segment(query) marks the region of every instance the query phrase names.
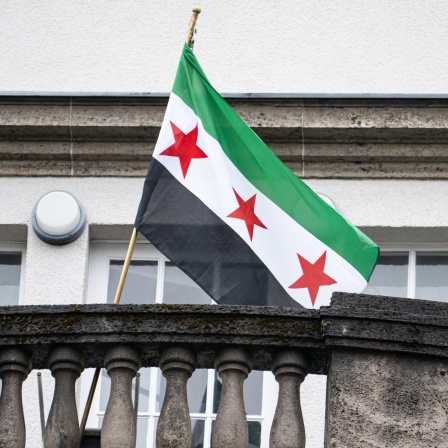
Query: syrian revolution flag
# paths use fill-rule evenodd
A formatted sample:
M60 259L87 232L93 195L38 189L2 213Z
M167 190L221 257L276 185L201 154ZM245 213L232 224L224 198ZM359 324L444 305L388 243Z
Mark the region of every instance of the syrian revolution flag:
M379 250L373 242L326 203L290 171L244 122L209 83L191 49L185 44L164 119L145 182L135 226L148 240L206 291L217 302L223 304L295 306L314 308L329 304L332 291L361 292L365 288L378 258Z

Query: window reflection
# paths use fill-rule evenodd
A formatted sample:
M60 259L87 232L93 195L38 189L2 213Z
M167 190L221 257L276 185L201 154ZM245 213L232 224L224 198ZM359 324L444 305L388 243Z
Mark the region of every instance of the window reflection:
M100 396L100 400L99 411L101 412L105 412L109 398L110 394L111 382L111 380L105 369L101 369L101 381Z
M151 260L136 260L131 262L122 294L120 304L151 304L155 303L156 292L157 274L158 262ZM121 274L124 262L123 260L110 260L109 275L107 295L107 303L113 303L116 291Z
M166 385L166 380L159 368L157 371L157 380L156 401L156 412L160 412L161 411L165 395Z
M380 255L379 259L368 285L363 292L367 294L397 297L407 297L408 269L408 253L399 253L389 252L384 254Z
M138 407L139 412L146 412L148 408L149 404L150 375L151 369L149 368L141 368L139 371L140 375L139 398L138 403L139 401ZM132 392L133 402L135 406L134 400L135 394L136 379L134 378L132 385Z
M136 444L136 448L146 448L147 446L146 439L147 441L148 429L148 419L143 417L139 417L137 420L137 431Z
M253 421L249 421L248 424L249 441L248 448L258 448L260 447L261 439L261 423L259 422Z
M0 306L12 305L16 305L19 303L20 281L20 275L22 259L22 254L19 252L0 252Z
M213 413L217 413L218 410L221 397L222 389L222 381L217 372L215 371L214 391L213 394Z
M415 297L421 299L448 302L448 253L444 253L417 253L416 264L416 290Z
M244 383L244 400L246 412L249 415L262 415L262 399L263 377L263 371L252 371Z
M204 436L205 424L204 420L194 419L191 420L192 436L191 447L194 448L203 448L204 442Z
M204 413L206 409L207 387L208 371L207 369L197 369L192 375L187 384L187 393L189 408L191 413Z

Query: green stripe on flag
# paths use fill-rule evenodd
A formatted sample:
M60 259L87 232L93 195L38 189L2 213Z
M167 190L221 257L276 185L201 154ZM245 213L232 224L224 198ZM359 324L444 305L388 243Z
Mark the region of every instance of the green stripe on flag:
M350 263L368 281L378 258L379 252L377 245L326 203L290 171L238 115L211 85L190 48L185 44L173 88L173 92L181 98L201 119L205 130L219 142L226 155L244 176L259 190L299 224Z

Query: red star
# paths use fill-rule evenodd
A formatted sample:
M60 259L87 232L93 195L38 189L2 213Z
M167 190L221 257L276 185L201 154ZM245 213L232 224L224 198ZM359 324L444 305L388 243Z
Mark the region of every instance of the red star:
M267 229L267 228L255 214L254 210L255 206L256 194L254 195L246 201L243 200L233 188L234 192L239 205L237 209L227 216L245 221L245 222L251 241L253 237L254 227L256 225L262 228Z
M181 131L175 124L170 121L171 126L175 140L175 143L160 153L166 156L178 157L180 162L183 175L185 178L191 162L194 159L207 158L208 156L197 146L198 128L198 124L193 130L186 134Z
M320 287L330 285L337 283L335 280L324 273L326 258L326 252L324 252L318 260L313 264L298 254L297 255L303 272L302 276L291 285L288 287L295 289L304 288L308 289L313 307Z

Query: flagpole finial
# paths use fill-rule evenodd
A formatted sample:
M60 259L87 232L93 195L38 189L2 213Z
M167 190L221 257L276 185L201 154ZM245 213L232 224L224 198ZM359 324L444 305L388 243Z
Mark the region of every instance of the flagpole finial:
M195 6L192 11L193 11L192 17L191 18L189 27L186 40L186 44L191 48L193 35L198 16L201 12L201 8L199 6Z

